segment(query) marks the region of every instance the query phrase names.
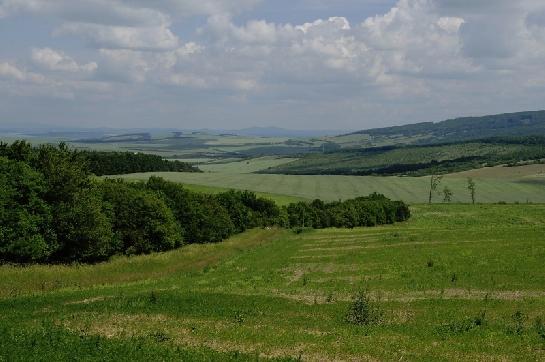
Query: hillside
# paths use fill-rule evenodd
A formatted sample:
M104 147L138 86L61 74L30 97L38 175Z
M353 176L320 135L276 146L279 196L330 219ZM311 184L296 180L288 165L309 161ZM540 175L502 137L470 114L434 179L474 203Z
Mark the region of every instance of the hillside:
M545 158L545 137L512 137L508 138L497 138L446 144L417 145L411 146L389 146L359 149L350 149L320 154L313 154L307 155L293 162L283 164L260 171L264 173L303 175L378 175L382 176L399 175L421 176L436 173L448 173L504 164L516 164L521 162L538 161Z
M383 128L364 130L337 137L331 139L332 142L354 147L363 146L377 146L393 144L423 144L451 142L503 136L524 136L545 135L545 111L529 111L525 112L510 113L477 117L466 117L447 120L439 122L427 122Z
M545 300L543 262L545 255L545 207L536 205L436 205L414 207L412 221L394 226L350 230L328 229L299 234L280 229L252 230L219 244L193 245L167 253L135 257L122 257L99 265L0 267L0 360L81 360L173 360L206 361L220 360L255 361L259 358L290 358L294 361L355 360L543 360L545 356ZM350 324L346 316L354 311L353 297L356 292L368 288L371 306L381 318L365 325Z

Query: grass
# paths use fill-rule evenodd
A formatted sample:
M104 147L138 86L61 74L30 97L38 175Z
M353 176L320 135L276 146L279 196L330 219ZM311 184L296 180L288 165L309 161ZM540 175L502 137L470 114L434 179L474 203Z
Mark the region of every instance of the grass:
M247 174L269 169L270 168L286 164L287 163L297 160L293 158L282 158L273 156L271 157L264 157L233 162L225 163L216 163L200 165L199 168L206 172L213 172L237 174Z
M307 199L321 199L331 201L342 199L348 199L376 192L382 193L393 199L403 200L410 203L422 203L427 202L429 190L429 177L383 177L361 176L338 176L316 175L306 176L288 175L242 174L224 173L220 174L208 173L199 174L181 173L154 173L153 175L159 176L171 181L187 184L246 190L276 195L287 195L293 197ZM484 203L496 203L501 201L526 203L531 202L537 203L545 202L545 178L497 178L484 177L475 179L477 186L477 201ZM453 176L445 177L440 189L447 185L454 193L453 202L470 202L470 196L466 188L467 182L465 176ZM132 180L146 180L153 174L133 174L120 177ZM438 194L434 199L439 202L443 198Z
M275 357L311 360L544 360L545 276L542 265L545 258L545 205L451 205L419 205L412 208L414 217L407 223L368 229L328 229L297 234L281 229L253 230L221 244L192 246L168 253L130 258L120 257L111 262L92 266L66 266L0 267L0 360L27 359L123 359L144 360L156 355L158 359L213 360ZM354 308L354 296L361 290L369 290L358 313L368 304L380 311L380 323L348 324L346 317Z

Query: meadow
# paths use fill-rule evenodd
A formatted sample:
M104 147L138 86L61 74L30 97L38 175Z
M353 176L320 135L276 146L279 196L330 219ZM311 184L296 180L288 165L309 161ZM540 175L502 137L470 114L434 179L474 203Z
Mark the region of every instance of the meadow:
M298 234L282 229L254 229L220 244L193 245L166 253L128 258L118 257L107 263L83 266L0 266L0 360L116 359L253 360L264 358L303 360L543 360L545 356L545 273L542 266L545 255L545 205L452 205L417 205L412 207L413 217L409 222L376 228L315 230ZM380 311L381 318L366 325L352 325L345 320L354 294L365 289L374 309Z
M344 200L377 192L381 193L392 199L413 203L427 203L429 191L429 177L395 177L307 175L285 175L249 174L230 172L209 172L200 174L180 173L151 173L124 175L119 177L131 180L146 180L152 175L160 176L167 180L186 184L254 191L260 193L290 196L305 199L320 199L328 201ZM529 202L540 203L545 202L545 177L541 174L527 171L528 166L523 166L523 172L517 166L504 171L504 177L487 177L488 168L468 174L460 174L446 175L439 190L446 186L454 192L453 202L470 202L470 196L467 190L467 176L474 176L477 184L477 201L481 203L514 202L525 203ZM442 195L436 195L434 201L442 203Z

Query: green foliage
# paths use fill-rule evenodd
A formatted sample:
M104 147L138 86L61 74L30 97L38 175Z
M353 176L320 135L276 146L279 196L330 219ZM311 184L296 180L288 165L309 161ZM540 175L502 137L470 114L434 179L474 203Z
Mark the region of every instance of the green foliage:
M182 244L182 234L180 226L176 221L171 209L167 205L165 201L155 193L144 189L137 188L118 180L107 180L102 184L104 201L112 205L112 223L114 232L121 245L122 251L127 254L139 254L169 250L178 247Z
M51 208L44 199L47 189L44 177L22 161L10 160L0 156L0 259L22 262L35 262L46 261L57 248L56 237L52 223L52 212Z
M408 207L405 203L398 201L392 201L382 195L376 193L371 195L341 202L324 203L322 200L316 200L311 203L300 202L289 205L286 210L290 227L295 228L303 228L307 227L319 229L331 227L346 228L350 228L366 226L370 227L373 226L405 221L410 217L410 211Z
M112 175L136 173L147 172L156 172L160 171L169 172L200 172L200 170L188 163L177 161L164 160L161 156L141 153L119 152L83 151L78 154L88 163L90 172L98 176L107 175Z
M342 227L371 226L405 220L410 216L407 206L400 202L393 202L381 195L375 194L365 198L327 204L317 200L309 204L303 203L295 204L281 210L273 201L259 197L253 192L229 191L212 195L192 192L177 184L152 177L145 183L130 183L120 180L92 181L86 162L79 152L71 150L64 144L34 148L23 142L16 142L12 146L0 144L0 175L2 182L0 192L0 213L2 242L0 246L0 260L21 262L98 262L120 253L131 255L167 251L181 246L185 238L186 243L210 243L219 242L250 228L279 226L324 228L332 226Z
M487 312L483 311L474 317L457 320L447 323L443 324L437 328L437 332L441 337L445 338L450 336L463 334L471 331L477 328L485 326L486 320L486 313Z
M102 201L102 191L99 184L77 194L71 203L63 203L57 208L55 220L58 239L60 245L59 250L55 255L55 259L66 261L92 262L103 261L120 249L114 237L111 220L112 216L110 205Z
M362 290L356 293L350 306L345 316L345 320L347 323L359 326L370 326L379 324L382 322L384 314L377 303L373 302L368 291Z

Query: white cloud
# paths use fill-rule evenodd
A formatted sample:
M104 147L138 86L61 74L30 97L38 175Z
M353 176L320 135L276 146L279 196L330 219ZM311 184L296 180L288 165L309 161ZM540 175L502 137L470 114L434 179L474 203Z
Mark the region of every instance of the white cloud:
M35 63L47 69L55 71L74 72L79 72L90 73L95 71L98 67L97 62L92 62L80 65L72 58L61 51L56 51L49 48L36 48L32 50L32 58Z
M276 106L294 114L309 115L309 119L324 117L328 114L356 121L364 112L374 112L378 120L405 116L416 120L441 118L461 112L495 110L504 111L509 104L528 105L542 95L545 82L545 9L542 0L498 1L440 0L400 0L389 10L377 16L357 20L357 14L342 14L312 21L304 20L292 23L265 21L257 15L239 17L235 14L255 7L259 0L83 0L0 0L0 16L28 12L52 21L55 37L54 50L43 44L32 52L32 63L20 58L16 64L25 64L27 68L1 63L0 76L13 82L25 82L42 71L47 79L53 79L56 88L84 96L92 92L96 85L125 96L128 103L144 94L172 97L172 110L183 104L190 108L197 97L226 108L216 110L216 115L239 111L239 106L229 109L231 99L244 100L244 105L272 115ZM61 49L66 36L85 41L86 50L70 50L70 57ZM321 1L318 8L327 10L329 2ZM196 15L202 16L191 21L187 19ZM308 1L308 6L316 6L316 2ZM250 19L241 24L240 18ZM301 9L301 0L295 0Z
M164 26L156 27L132 27L110 26L86 23L66 23L56 31L56 35L77 35L82 37L87 40L90 44L99 48L112 48L133 49L156 50L167 50L176 48L179 43L179 39L171 30Z
M8 80L13 80L22 82L26 82L40 84L44 83L46 79L44 76L36 73L30 72L15 65L11 64L7 62L0 62L0 78Z

